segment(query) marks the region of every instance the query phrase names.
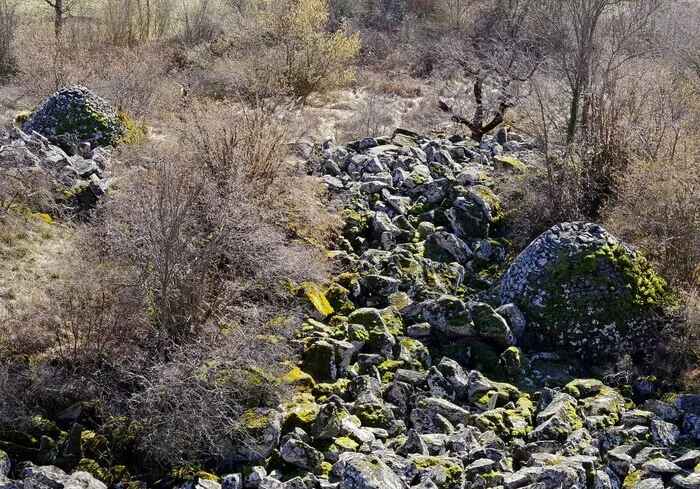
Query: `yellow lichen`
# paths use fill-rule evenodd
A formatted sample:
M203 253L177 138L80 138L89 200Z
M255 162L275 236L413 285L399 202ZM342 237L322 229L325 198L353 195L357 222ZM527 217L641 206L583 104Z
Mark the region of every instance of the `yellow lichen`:
M302 282L301 287L304 294L309 300L317 311L324 316L329 316L335 312L322 289L319 285L308 282Z

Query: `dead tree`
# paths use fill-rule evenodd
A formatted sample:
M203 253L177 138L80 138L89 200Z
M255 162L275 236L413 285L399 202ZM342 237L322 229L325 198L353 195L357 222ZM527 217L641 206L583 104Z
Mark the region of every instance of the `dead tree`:
M451 64L457 64L466 78L474 80L472 92L474 100L474 111L471 117L456 113L455 109L439 99L438 104L440 109L451 115L452 121L466 126L471 132L471 137L479 143L486 134L495 129L504 122L508 109L514 107L517 99L517 87L532 77L541 61L536 42L528 28L528 17L534 0L495 0L491 8L485 10L480 14L473 31L465 35L455 44L441 49L444 53L442 59ZM495 96L488 100L486 94L492 92L488 87L494 87Z
M516 74L516 56L512 55L508 63L503 66L489 65L493 76L498 79L498 94L494 109L491 113L487 110L484 89L488 74L485 70L470 74L474 78L473 93L475 107L473 116L469 118L457 114L444 102L438 99L438 105L441 110L451 115L452 121L467 126L471 132L471 138L480 143L484 136L504 122L507 110L515 106L515 98L511 90L513 84L526 82L534 75L539 63L533 59L528 71L521 75Z
M438 100L438 105L441 110L450 114L453 121L467 126L471 132L471 138L477 142L481 142L483 136L497 127L504 122L506 111L514 105L505 94L505 89L501 95L497 109L489 121L484 103L484 98L483 87L485 79L484 75L477 75L476 79L473 86L473 93L476 107L472 118L466 118L455 114L452 108L448 106L445 102Z

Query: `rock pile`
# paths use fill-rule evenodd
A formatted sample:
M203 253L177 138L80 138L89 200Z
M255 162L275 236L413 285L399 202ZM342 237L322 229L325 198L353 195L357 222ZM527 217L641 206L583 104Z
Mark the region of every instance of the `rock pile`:
M21 483L15 483L7 477L9 470L9 465L5 465L5 471L0 464L0 488L5 489L17 489L21 488L32 489L107 489L106 485L95 478L89 473L82 471L78 471L69 475L59 468L54 466L39 466L30 465L21 470ZM0 451L0 463L2 462L4 453Z
M526 334L528 343L555 348L565 348L580 357L603 355L609 358L644 349L649 342L654 340L658 324L654 320L654 312L662 308L669 295L666 283L651 268L644 258L609 234L599 225L588 223L565 223L554 227L536 239L518 256L501 281L499 293L502 303L515 303L531 321Z
M99 198L103 197L109 185L109 168L111 159L108 151L103 148L91 149L90 144L82 143L77 154L71 156L37 132L27 134L20 130L13 130L9 135L0 139L0 169L5 177L21 183L27 188L38 186L41 193L50 192L52 202L71 212L79 212L93 207ZM38 209L50 213L51 209Z
M120 116L119 112L87 88L75 85L71 85L62 88L46 100L27 121L22 128L24 132L31 133L35 131L43 135L66 149L81 142L88 142L95 146L115 146L120 143L127 130L124 118Z
M301 391L282 408L276 444L270 444L270 412L250 411L247 417L253 437L260 435L257 463L246 471L225 477L223 488L328 488L351 489L407 488L491 488L518 489L700 487L700 451L690 448L700 441L700 396L681 396L673 405L650 399L640 406L596 379L573 379L555 388L533 385L536 376L515 344L530 327L514 303L495 308L488 303L489 269L504 265L504 243L497 238L501 206L491 189L491 171L502 155L490 137L482 148L467 140L423 139L401 130L388 140L366 140L341 148L328 146L311 166L347 203L343 250L334 255L349 271L336 277L329 289L302 283L298 294L306 295L319 313L302 330L303 362L282 379ZM591 225L561 225L561 241L567 233L608 235ZM530 150L522 143L506 158L516 161L527 160ZM518 276L513 270L509 290L517 290Z
M335 259L346 271L333 278L329 288L305 282L295 288L315 309L296 340L303 357L280 381L293 387L296 395L277 408L251 409L242 416L247 432L243 446L230 458L245 468L215 481L205 474L171 484L188 489L431 489L438 488L461 489L616 489L700 489L700 396L680 396L671 404L648 398L635 405L627 396L595 379L568 379L555 385L532 368L517 342L540 328L521 313L522 297L546 286L551 258L548 250L570 250L568 239L595 256L587 272L603 267L610 274L617 271L598 251L622 245L594 225L568 224L550 231L515 261L499 291L498 273L505 268L506 242L499 236L502 208L493 190L493 171L521 171L535 152L515 134L510 141L488 137L479 145L464 137L425 138L399 129L391 138L363 140L340 148L327 143L308 167L325 181L330 191L345 202L346 227ZM13 473L27 487L66 488L65 479L39 486L13 465ZM627 248L617 260L634 262L634 255ZM0 477L0 487L11 489L20 485ZM30 473L55 469L30 467ZM546 263L536 262L542 253Z

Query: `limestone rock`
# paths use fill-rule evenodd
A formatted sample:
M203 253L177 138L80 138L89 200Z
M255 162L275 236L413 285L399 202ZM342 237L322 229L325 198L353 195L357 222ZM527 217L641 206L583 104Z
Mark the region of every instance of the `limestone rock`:
M354 455L347 460L342 460L336 463L333 468L334 472L339 471L340 484L339 489L406 489L406 484L377 456Z
M54 466L44 466L38 467L33 465L23 469L22 474L25 489L63 489L70 477L62 470Z

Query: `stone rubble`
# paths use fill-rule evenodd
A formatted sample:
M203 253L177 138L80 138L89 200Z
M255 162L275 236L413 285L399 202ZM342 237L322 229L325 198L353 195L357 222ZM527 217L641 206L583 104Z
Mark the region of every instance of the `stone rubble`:
M80 144L77 154L70 155L37 132L27 133L15 128L9 134L0 138L0 165L3 175L24 183L29 187L35 180L45 190L50 187L53 203L63 211L78 213L94 207L98 200L104 197L111 184L110 171L112 160L109 149L97 147L92 149L89 143Z
M537 362L557 362L558 353L521 349L534 321L517 305L523 282L519 268L511 268L504 283L497 278L506 268L506 242L498 231L504 212L494 190L494 174L504 171L520 172L538 156L531 146L516 134L485 139L480 146L465 137L442 135L427 139L409 131L397 130L391 138L366 139L341 147L325 144L308 166L344 204L346 223L339 249L331 254L344 272L335 277L329 287L299 286L297 292L308 297L316 310L295 341L303 352L302 361L283 378L297 393L276 411L249 411L248 450L237 453L236 460L246 464L245 470L225 476L220 483L197 477L181 486L188 489L409 489L483 489L599 489L700 488L700 396L680 396L671 404L653 398L653 386L640 385L637 391L646 393L637 405L625 394L595 379L556 379L532 367ZM31 467L10 471L0 452L0 488L35 488L100 487L87 477L66 474L53 467ZM602 229L587 224L563 224L550 234L590 243L588 235L612 240ZM514 266L547 267L529 257L527 252Z
M45 101L29 118L22 127L23 131L29 133L38 132L66 149L65 144L72 140L76 143L87 142L95 146L117 146L121 141L127 130L124 119L116 109L112 107L104 100L86 88L78 85L68 85L60 89Z

